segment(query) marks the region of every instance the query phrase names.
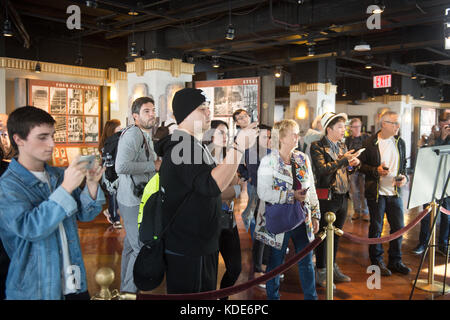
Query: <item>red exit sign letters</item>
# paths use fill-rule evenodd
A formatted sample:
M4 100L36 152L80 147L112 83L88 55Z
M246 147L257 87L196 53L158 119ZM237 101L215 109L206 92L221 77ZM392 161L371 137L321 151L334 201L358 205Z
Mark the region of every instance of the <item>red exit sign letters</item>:
M391 74L388 75L382 75L374 76L373 79L373 88L391 88L392 76Z

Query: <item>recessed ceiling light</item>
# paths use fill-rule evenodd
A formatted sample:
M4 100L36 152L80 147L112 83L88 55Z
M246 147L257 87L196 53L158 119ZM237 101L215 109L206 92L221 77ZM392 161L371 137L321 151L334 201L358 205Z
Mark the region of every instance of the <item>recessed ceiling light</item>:
M355 45L354 50L359 52L370 51L371 49L370 45L363 41L359 43L360 44Z

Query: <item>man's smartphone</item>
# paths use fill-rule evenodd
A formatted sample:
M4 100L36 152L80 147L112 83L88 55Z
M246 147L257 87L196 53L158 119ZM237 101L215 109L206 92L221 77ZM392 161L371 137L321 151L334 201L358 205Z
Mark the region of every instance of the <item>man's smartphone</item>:
M353 153L354 156L356 157L361 156L359 155L367 149L364 148L362 148Z
M84 156L81 156L78 162L78 163L82 162L86 162L86 169L90 170L91 169L93 168L95 159L95 155L88 155Z
M403 176L397 176L393 179L397 182L401 182L403 180Z

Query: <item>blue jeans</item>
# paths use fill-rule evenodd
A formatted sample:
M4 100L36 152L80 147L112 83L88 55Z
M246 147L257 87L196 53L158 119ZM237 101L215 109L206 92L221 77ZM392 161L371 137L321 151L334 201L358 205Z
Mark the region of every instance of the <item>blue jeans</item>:
M385 196L379 195L378 202L375 200L368 200L369 211L370 215L369 234L369 238L380 238L382 234L384 214L386 214L390 227L390 232L391 234L399 230L404 227L404 219L402 198L395 196ZM402 236L389 242L389 263L393 263L400 262L402 258L401 250L402 240ZM376 264L383 260L383 253L384 253L382 244L376 244L374 245L369 245L369 256L372 264Z
M367 202L364 195L365 175L360 172L356 171L356 172L350 175L350 195L353 203L354 211L358 213L367 215L368 211Z
M448 243L449 230L450 220L450 216L442 213L437 213L440 214L440 224L438 237L437 241L438 247L445 249ZM427 214L423 220L422 218L419 237L419 244L425 246L427 245L430 234L430 214ZM443 207L448 210L450 209L450 197L446 197L443 203Z
M310 243L307 236L305 223L303 223L293 230L285 233L283 244L280 250L271 247L271 252L269 262L266 272L269 272L282 264L284 260L289 241L292 238L296 253L300 252L304 248ZM312 259L312 251L298 262L299 275L304 295L304 300L317 300L318 298L315 285L315 277ZM270 300L279 300L280 298L279 290L280 286L280 277L278 275L266 283L266 288L267 298Z

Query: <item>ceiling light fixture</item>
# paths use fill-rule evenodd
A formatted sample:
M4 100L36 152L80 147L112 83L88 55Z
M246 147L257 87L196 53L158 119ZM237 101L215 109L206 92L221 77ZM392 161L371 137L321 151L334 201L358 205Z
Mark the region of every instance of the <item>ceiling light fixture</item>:
M421 99L425 98L425 96L423 92L422 92L420 96L420 98L423 98Z
M280 78L282 74L282 68L281 66L277 66L275 70L274 76L277 78Z
M130 49L130 56L134 57L138 56L137 48L136 47L136 43L134 42L132 42Z
M348 96L347 95L347 91L348 90L344 89L342 95L344 97Z
M90 0L86 1L86 6L92 8L97 8L98 6L97 1L95 0Z
M231 19L231 0L229 2L229 22L225 38L228 40L233 40L235 36L235 30L232 24Z
M383 13L385 9L385 5L384 5L383 1L375 1L375 4L373 4L379 8L373 10L372 13L375 14L379 14Z
M39 62L38 61L35 67L35 71L36 73L40 73L41 71L41 66Z
M371 49L370 45L363 41L362 40L359 44L355 45L354 50L355 51L362 52L366 51L370 51Z
M12 37L13 35L11 24L7 17L4 23L3 30L3 36L8 37Z
M411 74L411 79L413 80L417 79L417 75L415 72Z
M309 46L308 49L308 56L310 57L315 56L315 53L314 46Z
M372 67L373 67L371 63L367 63L365 66L365 69L372 69Z
M136 16L139 15L139 12L135 11L136 10L131 8L128 13L128 15L132 16Z
M220 66L219 60L219 56L213 56L212 59L212 67L215 68L219 68Z

